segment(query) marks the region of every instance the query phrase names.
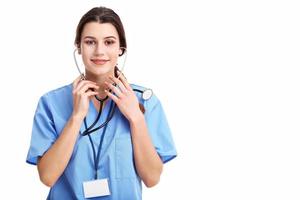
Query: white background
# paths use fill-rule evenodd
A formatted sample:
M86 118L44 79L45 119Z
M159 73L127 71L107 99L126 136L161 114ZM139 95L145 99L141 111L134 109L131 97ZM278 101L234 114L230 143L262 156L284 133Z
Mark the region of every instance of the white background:
M120 1L56 1L28 1L2 1L0 8L0 17L1 27L0 36L1 102L0 106L1 134L0 144L1 170L1 199L45 199L49 190L39 180L36 168L25 163L30 140L33 115L40 96L50 90L69 83L78 75L72 57L75 30L80 17L92 7L102 5L112 8L119 14L124 24L128 43L128 57L125 72L130 82L152 88L162 102L172 129L178 153L178 157L166 165L159 185L151 189L143 188L144 200L163 199L194 199L213 200L228 199L233 200L300 199L299 125L300 115L299 75L300 31L300 8L296 1L282 0L223 1L219 0L201 1Z

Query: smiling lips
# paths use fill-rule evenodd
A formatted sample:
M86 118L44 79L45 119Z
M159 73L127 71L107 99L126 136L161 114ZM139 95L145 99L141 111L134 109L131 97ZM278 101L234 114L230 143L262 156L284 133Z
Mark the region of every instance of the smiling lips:
M91 59L92 62L97 65L102 65L106 63L106 62L110 60L100 59Z

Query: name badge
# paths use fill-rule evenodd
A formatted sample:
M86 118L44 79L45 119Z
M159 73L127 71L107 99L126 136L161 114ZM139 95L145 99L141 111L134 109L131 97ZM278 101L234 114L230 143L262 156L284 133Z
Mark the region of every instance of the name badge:
M95 180L83 182L84 196L85 198L89 198L96 197L106 196L110 195L110 192L108 183L108 179L99 179Z

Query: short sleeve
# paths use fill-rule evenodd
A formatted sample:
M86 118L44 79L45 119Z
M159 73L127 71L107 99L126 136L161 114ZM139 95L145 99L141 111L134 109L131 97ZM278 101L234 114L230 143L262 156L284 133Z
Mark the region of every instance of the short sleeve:
M49 104L45 95L44 96L40 98L38 105L36 109L33 121L33 125L32 130L30 146L27 156L26 162L30 164L37 165L37 163L38 157L45 155L44 154L51 146L55 141L57 137L57 134L55 130L52 115L50 109Z
M162 105L156 96L153 95L148 101L150 101L146 103L146 111L145 115L147 123L148 130L151 137L156 150L160 157L163 163L165 163L171 160L177 156L176 148L175 147L168 122L164 111Z

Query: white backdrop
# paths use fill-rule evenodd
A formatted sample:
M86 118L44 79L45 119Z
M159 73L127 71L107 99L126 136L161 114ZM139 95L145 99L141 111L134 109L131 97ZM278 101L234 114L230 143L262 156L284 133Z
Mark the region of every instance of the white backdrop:
M0 146L1 166L0 175L2 184L1 199L26 199L37 200L46 198L49 189L39 181L36 167L24 163L29 146L33 116L39 97L46 92L71 82L77 75L72 55L76 26L81 16L92 7L103 5L114 9L120 16L124 24L128 43L128 57L125 72L130 82L152 88L163 104L171 127L178 152L178 157L165 165L160 184L153 188L143 188L144 200L163 199L194 199L213 200L228 199L233 200L300 199L299 125L300 115L299 75L300 31L300 8L296 1L285 0L279 1L263 0L241 1L235 0L187 1L88 1L28 1L9 1L0 5L1 101L0 107L1 133Z

